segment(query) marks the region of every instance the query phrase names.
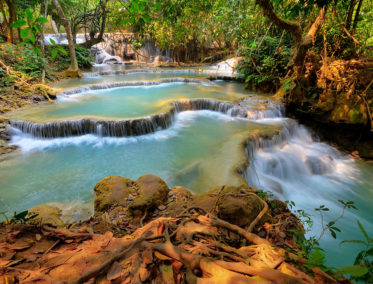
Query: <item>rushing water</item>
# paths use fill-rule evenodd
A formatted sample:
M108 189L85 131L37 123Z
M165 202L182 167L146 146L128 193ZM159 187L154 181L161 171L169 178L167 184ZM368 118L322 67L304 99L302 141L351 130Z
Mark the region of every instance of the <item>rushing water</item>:
M328 263L335 265L350 264L356 253L356 246L348 245L339 246L339 240L361 238L355 219L359 219L369 232L373 231L370 206L373 201L373 164L354 160L330 146L317 140L307 129L284 116L281 107L269 102L268 98L246 92L240 84L231 82L208 82L200 77L205 73L186 70L155 72L150 70L128 73L124 66L116 66L116 71L97 68L83 79L63 81L58 86L64 89L56 104L22 110L12 115L11 120L19 119L40 122L36 126L30 122L14 122L11 131L13 144L20 146L21 150L3 159L0 165L0 211L19 211L47 202L71 202L90 203L93 199L92 190L95 183L105 176L116 175L126 176L134 179L146 173L153 173L163 178L170 186L181 185L189 188L196 194L216 185L239 182L239 178L232 173L242 159L250 158L251 164L244 174L245 180L261 189L272 191L277 198L294 201L297 208L301 208L314 215L315 224L309 235L320 234L320 220L313 210L323 204L332 209L325 215L328 221L337 216L341 209L338 199L355 201L360 210L355 212L349 211L337 226L343 229L336 242L327 235L322 239L322 246L328 250ZM104 130L109 124L119 121L131 121L130 129L133 137L109 137L114 136L128 136L117 130ZM247 156L242 152L241 143L254 133L265 137L277 129L282 130L270 140L254 139L246 147ZM86 123L74 122L79 129L72 138L71 123L64 120L87 118L96 119L88 126L91 131L85 131ZM48 127L61 127L63 135L40 135ZM159 117L154 118L155 114L170 112L173 106L173 112L167 123L159 124ZM174 77L193 76L194 82L175 82ZM147 123L133 125L134 118L147 116ZM187 104L178 105L180 100L186 100ZM247 97L237 105L236 100ZM174 80L160 84L160 80ZM57 121L55 125L46 123L50 121ZM147 126L152 131L143 131ZM45 140L39 137L52 137Z

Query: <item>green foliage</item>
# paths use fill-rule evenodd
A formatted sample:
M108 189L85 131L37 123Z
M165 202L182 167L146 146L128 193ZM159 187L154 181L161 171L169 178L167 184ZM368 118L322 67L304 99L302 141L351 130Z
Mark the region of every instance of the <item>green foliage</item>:
M10 86L10 85L15 82L15 79L7 74L6 70L5 70L0 67L0 93L7 91L3 88Z
M37 39L38 35L42 32L42 23L48 22L47 18L41 17L36 17L31 8L27 8L25 11L25 19L20 19L12 23L11 26L15 28L20 28L20 36L22 40L21 45L28 45L32 46L33 51L40 56L40 49L37 45Z
M315 248L309 255L308 259L309 265L310 263L309 268L324 266L326 260L325 257L325 253L319 248Z
M54 45L56 44L50 46L46 46L46 56L51 64L55 71L60 71L69 68L71 61L70 56L68 56L68 46L62 45ZM88 49L79 45L75 45L76 56L79 68L83 68L82 69L91 67L94 59Z
M0 55L0 59L2 59L7 65L12 67L15 70L26 74L30 76L35 79L40 78L42 70L46 67L47 63L45 59L41 57L36 54L31 46L20 46L20 47L13 45L4 45L2 51ZM8 83L12 82L12 79L8 79Z
M354 261L354 265L341 267L343 272L350 275L351 280L361 281L367 283L373 283L373 238L369 236L365 229L359 220L357 220L357 224L365 239L365 241L359 240L346 240L341 242L341 244L348 243L362 244L366 247L358 253Z
M265 199L270 199L274 197L272 196L274 196L272 192L268 191L258 190L258 193L257 194L260 198Z
M249 46L242 48L242 53L246 59L238 66L239 75L244 77L247 85L255 88L264 84L269 84L274 87L279 87L280 83L280 78L285 76L287 72L287 66L290 56L290 48L286 46L280 47L281 43L279 38L269 36L265 36L261 41L254 41L247 45Z

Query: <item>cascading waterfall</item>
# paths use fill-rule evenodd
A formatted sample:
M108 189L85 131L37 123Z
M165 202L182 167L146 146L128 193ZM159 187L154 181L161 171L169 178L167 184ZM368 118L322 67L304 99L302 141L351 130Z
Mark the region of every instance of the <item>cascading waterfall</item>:
M265 137L253 136L246 146L246 152L250 162L250 166L243 174L244 179L251 185L261 189L270 190L278 199L291 198L291 189L296 187L299 183L300 177L308 178L327 177L336 178L340 182L352 182L355 170L353 160L344 155L334 148L324 143L319 142L318 138L314 135L306 128L293 120L285 118L281 110L262 112L263 117L258 118L265 121L267 117L277 118L277 122L283 127L279 133L269 139L265 139Z
M147 117L135 119L117 120L113 121L85 119L43 123L35 123L27 121L9 121L9 132L17 130L37 138L54 138L76 136L91 134L100 136L119 137L124 137L144 135L168 128L172 125L176 114L184 111L195 110L209 110L226 114L237 117L255 117L259 115L245 107L226 102L209 99L195 99L193 100L185 100L174 102L168 112Z
M95 84L84 87L75 88L64 91L59 94L64 95L73 95L77 94L84 93L94 90L101 90L114 88L125 87L148 86L155 86L163 84L174 83L186 83L205 84L209 84L208 81L192 78L180 78L177 77L173 78L162 79L157 81L131 81L115 82L107 84Z

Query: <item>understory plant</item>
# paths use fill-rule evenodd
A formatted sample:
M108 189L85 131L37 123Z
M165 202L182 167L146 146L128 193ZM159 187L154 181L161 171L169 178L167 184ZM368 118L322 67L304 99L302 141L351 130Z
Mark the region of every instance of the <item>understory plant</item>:
M303 233L294 232L293 236L295 240L302 249L300 254L306 258L308 262L306 266L309 270L315 267L319 267L323 270L334 275L336 279L346 277L347 275L350 280L364 283L373 283L373 238L369 236L367 232L359 220L357 220L357 225L365 239L366 240L345 240L340 243L342 244L351 243L364 245L364 247L357 255L353 264L345 266L339 269L334 267L329 267L325 265L326 261L326 256L324 251L320 246L320 241L328 231L335 240L337 237L337 233L342 231L336 225L338 221L344 217L346 209L351 209L358 210L353 201L345 202L341 200L337 201L343 205L341 213L337 218L325 224L324 220L325 218L324 213L331 210L324 205L322 205L314 210L320 214L322 231L319 236L313 236L306 238ZM306 227L306 231L310 231L313 223L310 215L301 209L294 212L298 217L302 224ZM286 201L286 202L291 210L295 207L295 203L292 201Z
M287 71L287 66L290 56L290 48L282 44L280 39L276 37L264 36L261 41L254 41L250 43L245 47L241 49L241 53L244 57L244 59L237 68L241 77L245 78L246 87L251 88L259 88L264 89L267 91L273 91L280 86L280 78L285 77Z

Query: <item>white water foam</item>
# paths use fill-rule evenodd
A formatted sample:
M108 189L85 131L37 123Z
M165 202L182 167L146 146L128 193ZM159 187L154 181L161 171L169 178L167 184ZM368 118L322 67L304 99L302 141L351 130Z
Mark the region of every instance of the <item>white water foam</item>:
M18 129L11 127L12 136L9 144L18 146L22 152L26 153L36 151L48 150L58 148L72 146L81 146L104 147L108 145L117 145L117 146L135 143L142 141L146 141L165 140L178 135L182 129L189 127L200 117L210 117L217 120L227 121L242 120L242 118L229 116L221 113L205 110L198 111L185 111L177 114L175 122L173 123L171 127L165 130L160 130L150 134L132 137L101 137L98 135L86 135L70 137L47 139L39 139L24 133Z

